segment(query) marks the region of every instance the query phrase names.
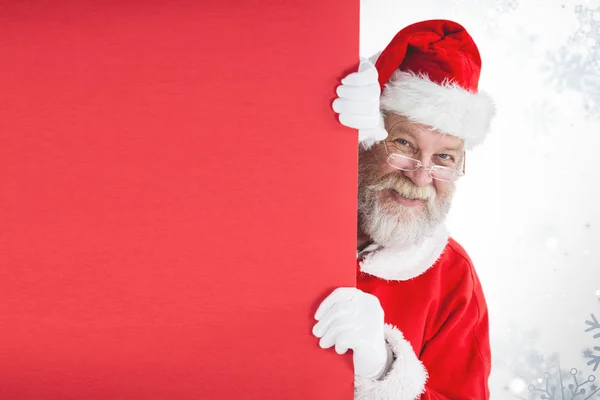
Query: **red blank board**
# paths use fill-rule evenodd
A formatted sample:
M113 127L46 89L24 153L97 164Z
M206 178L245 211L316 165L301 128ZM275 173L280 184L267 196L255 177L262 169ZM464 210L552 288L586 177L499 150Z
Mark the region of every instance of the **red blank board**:
M217 2L3 2L0 8L0 279L0 397L4 399L352 399L352 372L349 359L321 350L310 333L317 304L333 287L354 284L356 173L356 134L339 126L330 107L339 78L357 63L359 1L223 1Z

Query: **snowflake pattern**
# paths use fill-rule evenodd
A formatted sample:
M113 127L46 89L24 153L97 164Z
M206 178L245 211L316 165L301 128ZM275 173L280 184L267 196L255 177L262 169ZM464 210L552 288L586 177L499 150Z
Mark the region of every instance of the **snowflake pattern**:
M545 357L528 345L529 351L521 359L527 362L520 367L526 367L515 371L514 377L520 382L531 382L527 388L527 398L520 395L515 395L516 398L523 400L600 400L600 387L596 382L596 376L592 374L586 375L575 367L568 370L561 369L559 357L556 353L549 357ZM600 365L600 346L594 346L593 350L588 348L583 351L584 358L595 373ZM593 339L600 339L600 322L593 312L585 323L586 327L585 332L592 334ZM540 377L532 377L531 372L536 373L541 367L546 370ZM530 345L534 342L530 336L526 343Z
M600 52L600 6L594 9L579 5L575 7L575 14L577 15L580 25L573 38L574 41L582 43L588 47L590 51L596 55Z
M514 11L518 8L518 0L490 0L482 2L486 4L486 13L484 21L484 25L486 29L491 30L497 29L497 21L499 16L510 13Z
M600 118L600 7L591 8L580 5L574 8L580 25L577 31L568 38L566 43L555 52L547 53L545 62L541 67L542 73L550 84L560 91L568 89L581 93L583 100L583 106L589 117Z
M547 53L545 62L541 67L542 73L546 79L560 91L568 88L579 91L583 91L586 87L586 83L595 72L592 69L592 65L586 62L582 56L578 54L574 54L567 46L563 46L555 53Z
M551 372L544 373L543 378L537 379L537 384L530 384L528 388L528 397L515 396L519 399L524 400L581 400L600 399L600 389L595 383L596 377L591 374L584 378L583 373L576 368L572 368L568 371L565 371L560 368L560 363L557 363L557 367Z
M518 381L523 383L525 389L529 383L533 382L551 366L556 364L557 359L557 355L553 354L549 356L542 353L536 348L541 334L538 329L521 331L510 326L504 334L493 338L493 346L495 354L494 368L501 369L505 369ZM508 392L512 392L513 388L509 382L507 382L503 389Z
M469 10L469 14L477 14L482 16L480 23L485 30L492 33L498 29L498 20L500 16L513 12L519 7L519 0L458 0L454 6L455 11Z
M595 373L600 365L600 346L594 346L593 350L587 349L583 352L585 359L588 360L587 365L591 365ZM585 322L588 327L584 332L594 332L593 339L600 339L600 323L595 315L592 312L590 320L586 320Z

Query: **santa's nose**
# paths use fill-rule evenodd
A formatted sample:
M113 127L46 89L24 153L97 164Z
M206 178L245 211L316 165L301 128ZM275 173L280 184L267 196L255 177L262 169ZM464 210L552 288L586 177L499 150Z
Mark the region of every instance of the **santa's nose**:
M421 187L426 186L431 184L433 180L430 173L426 168L420 168L415 171L404 171L404 175L412 181L416 186Z

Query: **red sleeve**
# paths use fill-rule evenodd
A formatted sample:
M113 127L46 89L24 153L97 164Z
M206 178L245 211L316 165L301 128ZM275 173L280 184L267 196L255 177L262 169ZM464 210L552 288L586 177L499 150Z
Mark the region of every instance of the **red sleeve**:
M425 386L425 392L420 398L424 400L445 399L461 400L472 399L489 399L488 380L491 368L491 357L487 306L479 280L470 259L456 243L451 244L457 255L456 264L446 286L445 294L440 300L440 310L437 316L439 329L424 345L419 357L428 372L428 379Z
M423 346L415 353L411 343L405 339L402 332L392 325L385 324L385 336L395 358L386 376L380 380L361 378L355 378L355 400L443 400L489 400L488 378L491 370L488 319L487 308L479 280L469 258L459 245L451 240L446 251L454 253L445 257L444 265L439 265L441 273L438 286L433 289L430 295L437 304L433 313L428 316L428 325Z

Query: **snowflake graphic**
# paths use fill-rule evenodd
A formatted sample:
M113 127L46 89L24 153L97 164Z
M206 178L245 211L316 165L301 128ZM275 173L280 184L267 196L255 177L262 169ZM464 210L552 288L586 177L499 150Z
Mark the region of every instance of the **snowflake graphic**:
M561 369L558 361L556 367L543 374L542 378L537 379L535 384L528 385L528 397L516 396L516 398L523 400L579 400L600 399L600 388L595 383L596 377L591 374L584 378L583 373L576 368L572 368L567 371Z
M583 352L585 359L590 359L586 364L592 366L595 373L600 365L600 346L594 346L593 350L587 349ZM596 316L592 312L591 316L591 320L586 320L585 322L588 327L584 332L594 332L593 339L600 339L600 324Z
M516 398L523 400L600 400L600 387L596 382L596 376L592 374L586 375L575 367L565 371L561 368L558 354L554 354L550 357L544 357L530 346L527 346L528 352L521 359L524 363L519 367L524 367L514 371L515 381L522 383L531 382L527 387L527 397L520 395L515 395ZM600 365L600 346L593 346L593 349L584 349L583 356L595 373ZM591 332L594 339L600 339L600 322L593 312L585 323L586 327L585 332ZM546 371L537 377L532 377L531 373L539 372L540 366ZM530 345L534 342L529 334L526 344Z
M482 15L480 23L483 28L490 33L497 31L498 27L498 20L500 16L514 12L519 7L519 0L458 0L454 6L454 11L458 11L469 10L469 15ZM441 4L445 2L440 2Z
M541 335L539 329L522 331L511 327L504 334L494 338L493 342L493 346L495 353L495 367L505 369L514 377L526 383L532 382L538 377L551 365L555 364L555 355L549 357L537 350L536 345ZM509 384L504 388L509 391Z
M548 81L553 84L560 92L567 88L582 91L585 86L585 81L591 79L588 77L596 71L591 70L591 64L586 62L584 58L579 54L575 54L566 46L562 46L556 53L547 53L545 61L541 67L542 72Z
M572 41L581 43L587 46L591 52L597 55L600 50L600 6L594 9L579 5L575 7L575 13L577 16L579 23L579 28L572 38Z
M594 118L600 118L600 7L591 8L580 5L574 9L580 25L577 31L568 38L565 44L560 47L558 51L547 54L541 70L547 81L559 91L567 89L574 90L582 95L584 108L588 116Z
M484 26L489 30L493 30L497 29L497 23L498 19L501 15L510 13L516 10L519 4L518 0L489 0L482 3L486 3L486 12L484 22Z

